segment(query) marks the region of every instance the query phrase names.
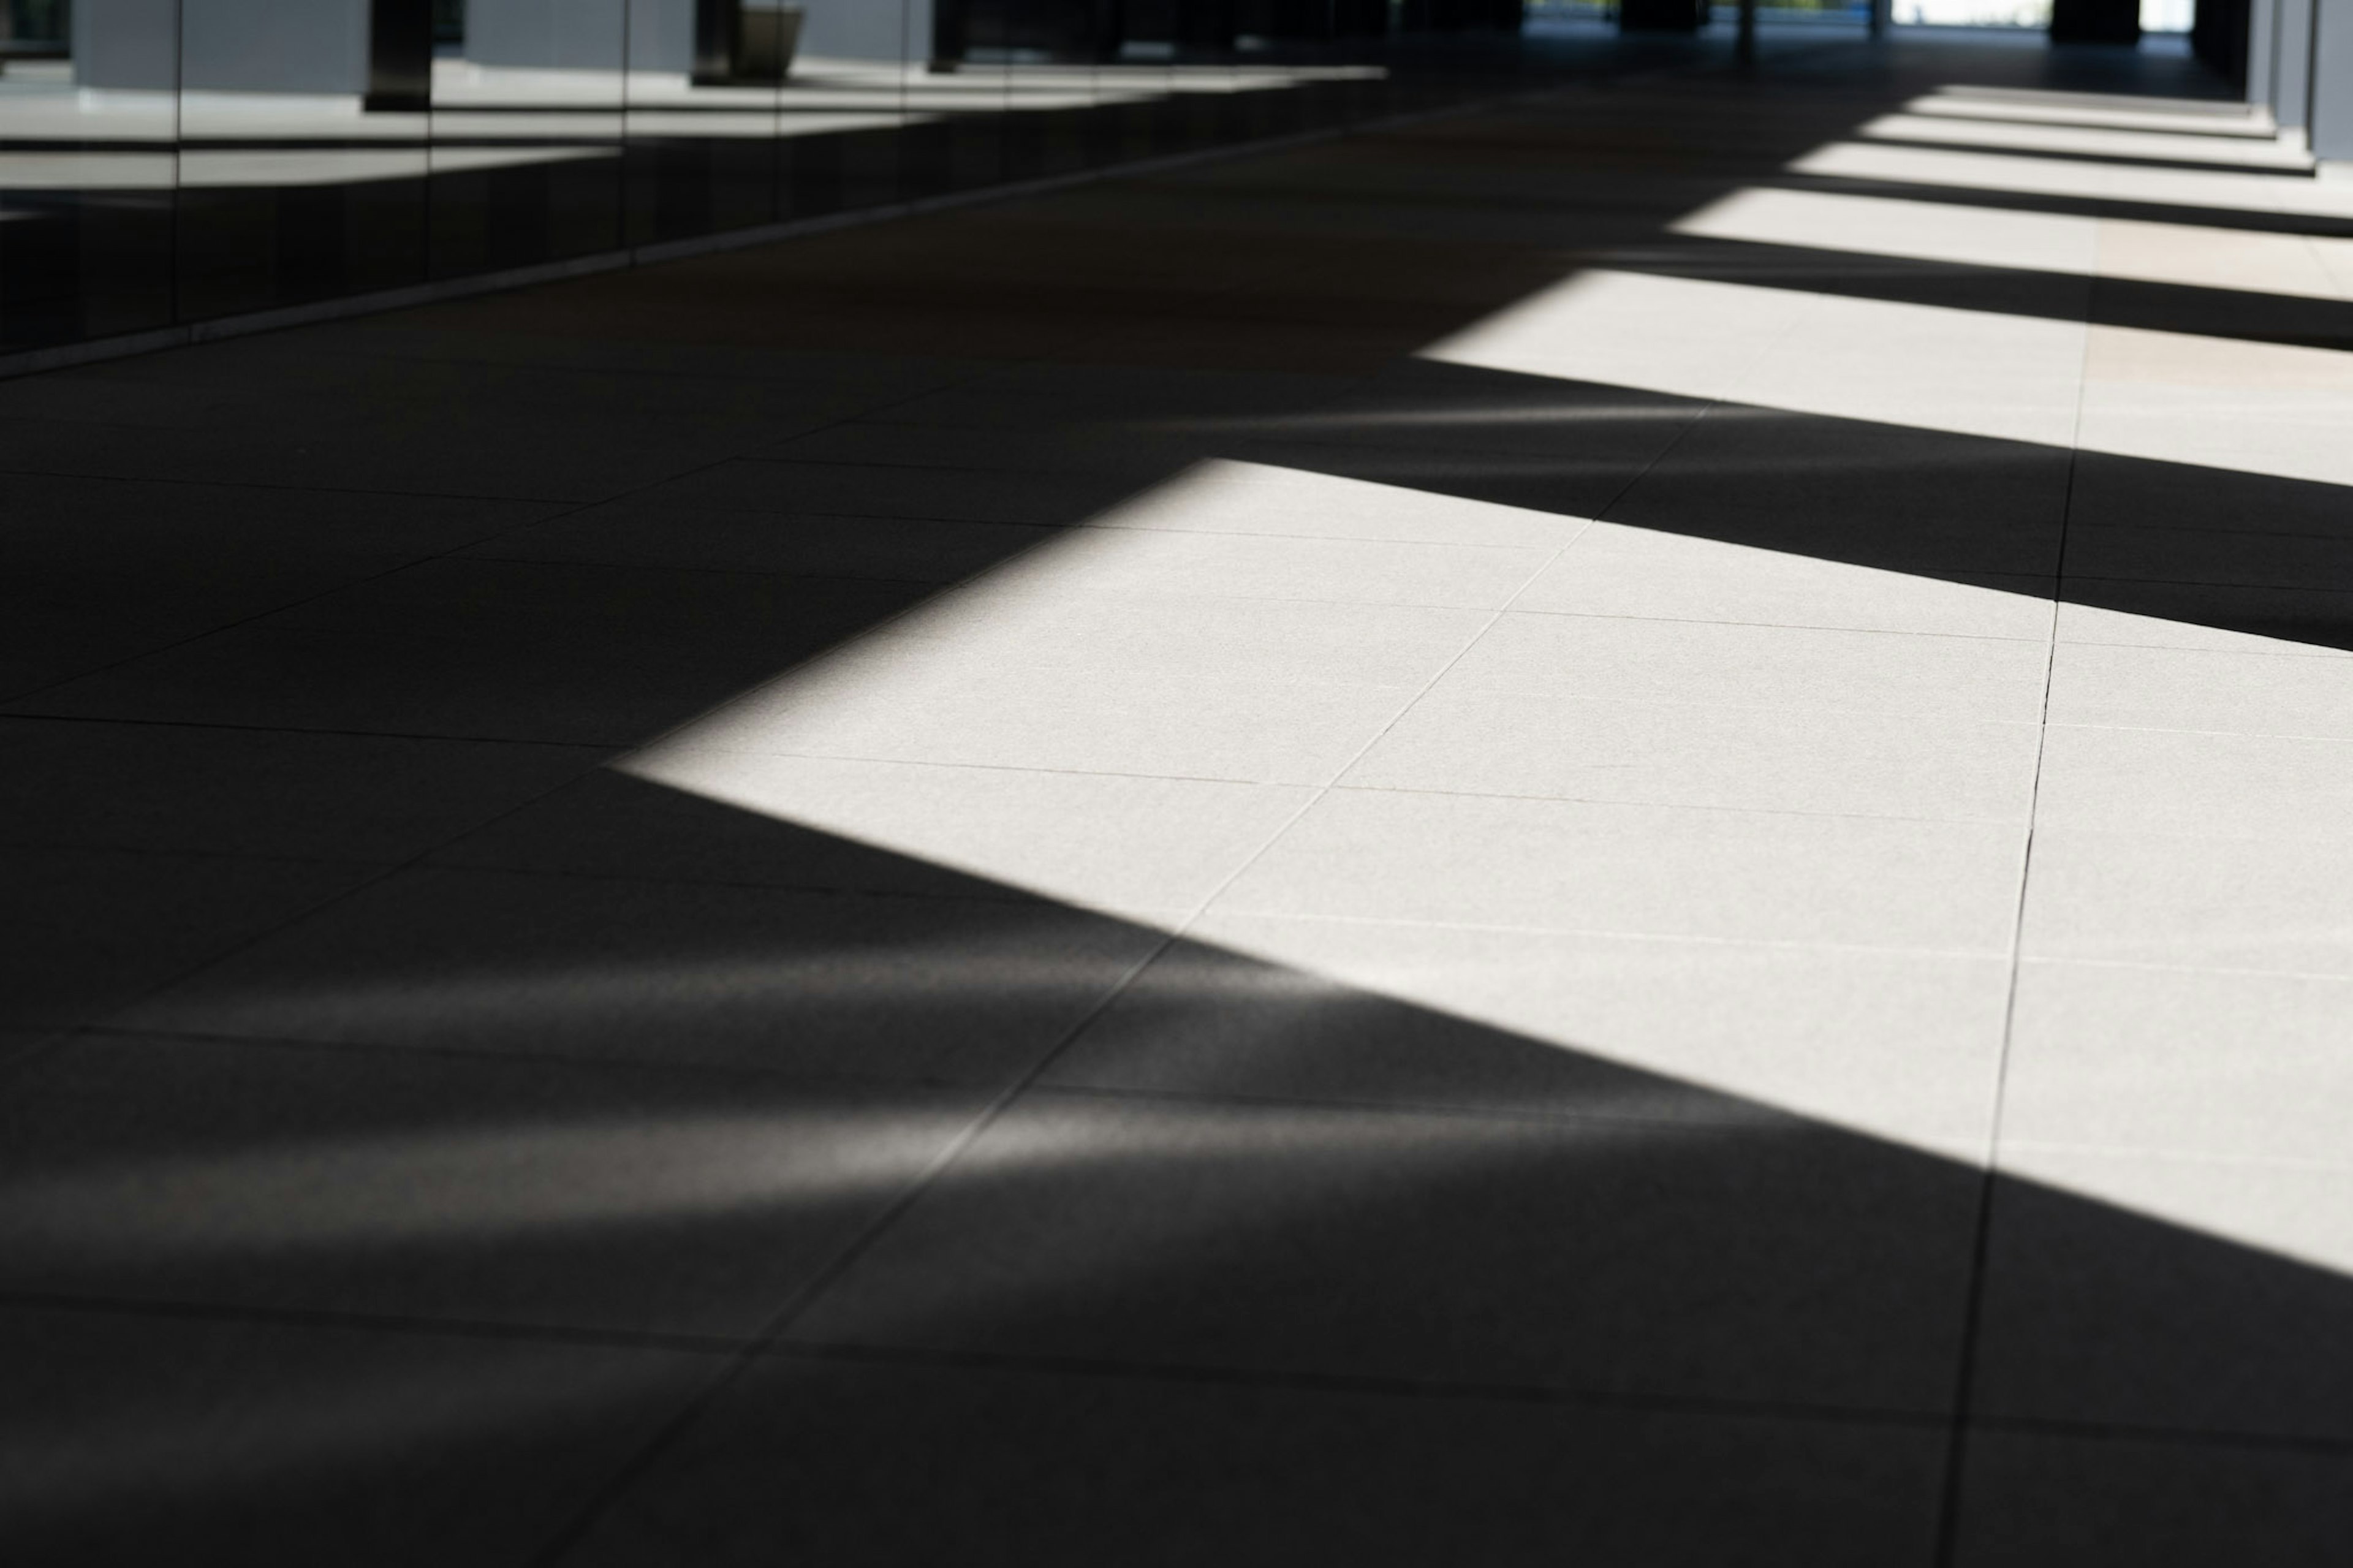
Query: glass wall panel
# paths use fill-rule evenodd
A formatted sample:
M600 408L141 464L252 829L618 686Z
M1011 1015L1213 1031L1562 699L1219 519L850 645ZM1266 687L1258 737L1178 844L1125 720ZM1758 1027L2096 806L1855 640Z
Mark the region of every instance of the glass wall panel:
M622 243L625 25L628 0L436 0L432 73L432 269L439 277L533 265L613 250Z
M178 106L176 0L0 0L0 353L166 325L173 318L172 236Z
M180 105L176 264L179 315L187 321L419 282L426 275L428 102L432 23L431 0L181 0L178 33ZM111 26L107 0L83 0L101 31Z
M1392 106L1383 69L1363 62L1391 15L1388 0L0 0L0 353L393 288L593 257L787 220L877 208L1341 123Z
M776 213L776 147L780 83L786 68L781 58L782 7L746 0L629 0L627 91L628 239L638 245L681 239L773 221Z
M902 134L908 123L907 99L910 81L921 78L932 47L931 0L802 0L795 56L779 94L779 216L804 218L896 202L904 191Z

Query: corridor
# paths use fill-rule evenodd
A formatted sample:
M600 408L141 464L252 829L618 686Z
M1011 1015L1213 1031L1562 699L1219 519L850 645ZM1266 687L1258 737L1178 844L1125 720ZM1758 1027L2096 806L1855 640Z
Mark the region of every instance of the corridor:
M2353 195L2181 58L1971 34L1786 27L1744 73L1715 37L1355 132L678 261L1 381L1 833L16 958L0 1034L0 1557L13 1563L1108 1564L2342 1564L2353 1548Z

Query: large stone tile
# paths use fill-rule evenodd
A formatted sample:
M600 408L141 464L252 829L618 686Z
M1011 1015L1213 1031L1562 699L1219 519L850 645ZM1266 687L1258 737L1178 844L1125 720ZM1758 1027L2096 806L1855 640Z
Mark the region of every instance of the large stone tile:
M2065 604L2060 605L2057 636L2059 641L2145 647L2196 648L2214 651L2345 655L2353 651L2353 594L2291 588L2253 588L2172 583L2090 579L2070 575Z
M2353 921L2347 917L2346 889L2353 875L2353 844L2342 839L2107 833L2046 826L2038 829L2022 926L2022 949L2031 955L2055 959L2353 976Z
M1417 686L1308 681L1286 671L1271 676L1194 675L1153 668L992 666L965 659L952 640L880 639L758 689L699 721L680 738L697 745L733 751L1050 771L1131 773L1273 784L1323 784L1335 776L1410 702Z
M619 1331L750 1337L926 1170L980 1109L976 1093L798 1084L764 1075L660 1072L420 1054L89 1036L43 1058L15 1085L0 1173L0 1283L16 1293L491 1321Z
M0 718L0 837L20 843L385 861L401 861L447 841L574 778L602 753L589 749L81 721Z
M1498 544L1176 528L1154 525L1083 530L1045 548L1016 568L1026 589L1070 595L1176 595L1255 598L1482 610L1501 609L1551 557L1558 544ZM1173 498L1176 510L1189 510L1180 479Z
M1929 575L1993 574L2046 575L2058 570L2069 455L2064 447L1950 434L1812 415L1731 406L1712 413L1608 510L1609 521L1861 566Z
M57 715L596 744L634 743L902 609L922 592L913 584L501 561L447 561L372 583L51 690L18 709Z
M1970 574L1916 574L1684 532L1601 522L1588 531L1513 602L1515 610L1874 631L2037 639L2050 635L2053 581L2049 577Z
M2342 1128L2353 1112L2353 1065L2342 1049L2347 1020L2353 1017L2353 984L2339 979L2029 962L2021 971L2004 1089L2003 1136L2021 1143L2127 1150L2189 1158L2289 1161L2353 1170Z
M1926 1413L1944 1409L1952 1391L1980 1178L1968 1168L1852 1135L1779 1127L1697 1129L1034 1091L998 1121L792 1326L794 1335L822 1341L1258 1372L1393 1377Z
M1445 675L1446 688L1553 692L1572 697L1898 713L1933 723L1952 720L2040 721L2047 677L2048 651L2040 642L1970 637L1941 637L1589 615L1514 613L1502 616Z
M1075 523L1118 500L1133 487L1133 480L1115 476L1009 472L993 469L923 468L858 464L743 460L712 465L649 489L644 499L656 503L783 513L973 521L1057 526Z
M1816 709L1632 701L1479 688L1447 678L1417 700L1342 777L1350 786L1645 803L1703 807L1981 821L2023 820L2031 810L2039 731L2031 722L1992 722Z
M1314 805L1211 907L1219 913L1283 915L1980 952L2009 952L2024 837L2017 826L1989 823L1930 822L1339 789Z
M1009 1082L1050 1050L1148 954L1158 937L1115 921L1036 905L529 875L438 867L404 873L160 994L132 1015L140 1026L222 1035L364 1042L651 1063L706 1063L783 1071Z
M2343 785L2353 764L2353 742L2345 740L2053 726L2046 731L2035 814L2038 825L2109 832L2335 842L2353 837L2353 800Z
M12 932L5 984L0 984L0 1021L32 1026L67 1026L109 1016L163 984L382 874L370 866L67 847L17 847L5 852L10 874L0 878L0 923Z
M729 868L701 860L666 870L611 833L583 832L576 858L652 875L704 875L719 880L797 880L799 885L868 886L876 890L938 890L942 884L969 879L997 894L1037 895L1130 916L1189 914L1239 872L1313 797L1303 786L755 754L681 745L656 748L622 764L635 777L728 805L802 838L823 833L865 849L871 882L838 854L814 858L755 852ZM578 817L569 810L542 816L523 812L491 829L480 845L445 858L496 861L500 845L542 844L543 827ZM610 786L579 793L576 804L615 798ZM726 835L731 847L751 847L756 836L747 831Z
M300 1567L319 1563L503 1564L528 1557L590 1502L613 1472L687 1405L718 1370L718 1357L659 1350L9 1306L0 1341L12 1397L0 1419L0 1493L10 1557L24 1563L98 1564L177 1559Z
M1803 1116L1981 1158L1989 1128L2010 980L1999 959L1230 915L1197 921L1053 1062L1046 1081L1080 1087L1743 1125Z
M1720 1563L1728 1553L1829 1564L1925 1563L1930 1552L1941 1438L1915 1426L1627 1410L982 1368L949 1368L776 1359L734 1386L641 1479L616 1500L565 1563L621 1565L684 1552L716 1568L801 1556L844 1563L902 1563L973 1555L1055 1568L1101 1563L1282 1564L1323 1558L1398 1565L1454 1559L1494 1565L1580 1563L1620 1568Z
M1068 586L1050 557L1045 559L1018 562L965 594L938 600L872 637L858 650L861 660L903 647L912 656L988 668L1049 669L1074 679L1156 677L1180 687L1187 681L1231 679L1418 688L1440 674L1493 619L1482 609L1417 605L1191 595L1139 582L1134 589L1110 593Z
M2067 1568L2090 1562L2127 1562L2148 1568L2197 1568L2219 1561L2258 1562L2279 1568L2324 1568L2353 1555L2353 1476L2342 1448L2313 1449L2094 1434L1978 1429L1968 1435L1952 1562L1965 1568Z
M2353 1350L2341 1328L2353 1303L2353 1171L2274 1159L2254 1162L2012 1142L2005 1133L1989 1226L1973 1410L1988 1417L2286 1439L2353 1440Z
M2079 645L2064 645L2055 651L2052 672L2049 716L2053 723L2296 736L2353 740L2353 674L2339 658L2219 650Z
M1548 551L1567 545L1585 530L1586 518L1445 494L1452 465L1432 465L1437 455L1385 446L1363 456L1341 447L1310 447L1298 453L1299 466L1286 466L1254 442L1260 461L1220 459L1198 464L1090 521L1098 527L1184 532L1247 534ZM1345 477L1333 468L1357 472L1360 477ZM1416 560L1440 559L1417 552Z
M1017 524L961 522L923 519L813 516L698 507L627 498L508 533L469 552L476 556L511 560L568 561L619 565L771 572L923 583L956 582L1053 536L1051 530Z

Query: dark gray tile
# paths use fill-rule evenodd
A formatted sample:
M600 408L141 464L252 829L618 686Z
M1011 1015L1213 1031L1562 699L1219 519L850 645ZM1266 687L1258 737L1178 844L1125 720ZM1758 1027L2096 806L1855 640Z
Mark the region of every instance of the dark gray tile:
M428 563L39 694L16 705L19 713L604 745L635 743L895 613L922 595L916 584L554 563L450 559Z
M2081 1436L1978 1430L1968 1435L1953 1562L1961 1568L2076 1568L2088 1563L2130 1563L2136 1568L2204 1568L2218 1563L2263 1563L2267 1568L2331 1568L2353 1559L2353 1458L2345 1451L2294 1451L2105 1436Z
M1942 1409L1952 1394L1978 1182L1967 1169L1827 1130L1667 1128L1034 1092L990 1129L792 1330L814 1340L1275 1372L1377 1375L1920 1412Z
M1050 1051L1149 953L1157 935L1098 916L1048 906L427 868L400 873L354 899L172 989L136 1012L137 1026L251 1037L368 1042L658 1063L712 1063L792 1072L1008 1082Z
M2234 529L2153 526L2071 520L2065 555L2068 578L2137 580L2224 586L2353 592L2353 542L2324 533L2255 532Z
M2353 1347L2342 1327L2353 1312L2353 1285L2335 1271L2138 1215L2036 1184L2012 1180L1999 1184L1991 1215L1974 1406L1981 1415L2199 1432L2252 1434L2353 1442Z
M574 778L603 754L592 749L65 720L0 719L0 840L22 843L397 862L428 850Z
M647 500L718 509L860 517L881 517L1061 526L1081 522L1142 487L1133 479L1116 476L770 461L740 461L715 465L648 492Z
M2059 448L1754 408L1720 407L1701 421L1607 512L1610 521L1883 569L1942 576L1958 573L2050 574L2058 569L2071 452ZM2073 531L2068 536L2070 567L2074 568Z
M837 517L697 507L635 499L617 501L501 536L470 553L488 558L556 561L778 573L934 584L956 582L1053 535L1054 529L1010 523L871 517Z
M1180 941L1165 951L1054 1060L1043 1081L1060 1087L1601 1118L1619 1121L1803 1125L1771 1108L1287 967L1202 943Z
M12 566L0 586L0 687L12 695L219 629L548 515L547 505L277 489L261 486L144 483L71 477L20 474L9 479L10 505L0 530Z
M506 869L798 889L1038 902L1036 894L608 769L599 769L434 853L436 863Z
M5 982L0 984L0 1022L62 1026L106 1017L168 980L380 874L371 867L88 849L17 847L0 850L0 926L11 933Z
M1687 1415L989 1370L837 1364L785 1360L736 1385L603 1515L565 1564L824 1563L852 1565L973 1561L1032 1564L1363 1563L1592 1564L1599 1568L1662 1568L1736 1562L1922 1566L1931 1561L1942 1435L1915 1428Z
M37 1061L13 1086L0 1163L0 1290L44 1295L736 1337L752 1336L818 1270L933 1163L981 1108L976 1091L805 1084L765 1075L670 1072L418 1053L86 1036Z
M2333 648L2353 649L2353 592L2290 587L2253 587L2161 581L2139 582L2071 574L2065 579L2063 597L2070 604ZM2119 632L2114 641L2164 643L2171 639Z
M0 1372L11 1392L0 1416L0 1544L12 1563L41 1568L179 1561L266 1565L505 1564L525 1560L584 1506L615 1470L709 1382L716 1359L668 1351L422 1335L0 1307Z

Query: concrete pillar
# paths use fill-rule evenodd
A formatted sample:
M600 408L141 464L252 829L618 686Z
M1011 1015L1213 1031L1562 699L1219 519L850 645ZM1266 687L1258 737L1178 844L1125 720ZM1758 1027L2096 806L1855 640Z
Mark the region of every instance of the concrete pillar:
M2353 0L2315 0L2310 51L2309 129L2313 153L2322 162L2325 177L2353 177Z
M2248 32L2244 91L2248 103L2267 106L2273 102L2277 0L2252 0L2248 18Z
M2311 48L2313 30L2313 0L2278 0L2274 29L2271 101L2280 127L2301 133L2308 124L2311 79Z

